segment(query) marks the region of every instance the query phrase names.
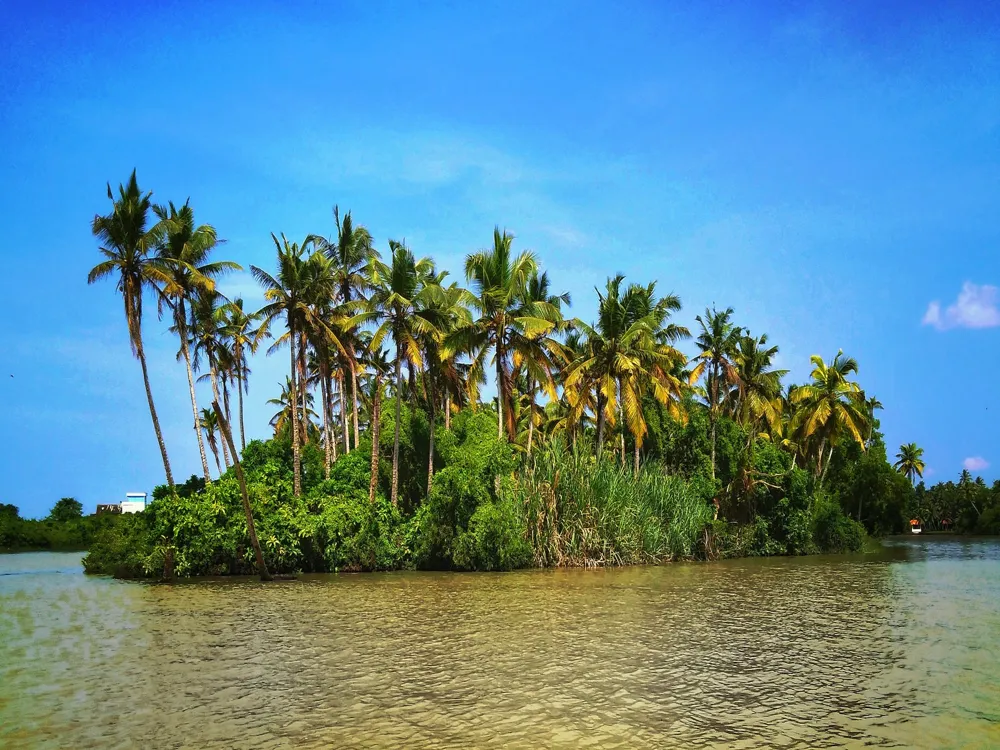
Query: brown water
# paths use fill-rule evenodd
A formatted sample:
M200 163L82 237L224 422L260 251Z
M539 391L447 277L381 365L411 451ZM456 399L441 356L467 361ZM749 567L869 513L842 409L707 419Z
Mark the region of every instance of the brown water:
M1000 542L978 540L908 539L889 542L879 555L759 560L599 571L546 571L496 575L407 573L307 577L295 582L209 581L166 586L84 577L78 555L41 553L0 556L0 743L1 747L374 747L634 748L903 746L908 747L1000 747Z

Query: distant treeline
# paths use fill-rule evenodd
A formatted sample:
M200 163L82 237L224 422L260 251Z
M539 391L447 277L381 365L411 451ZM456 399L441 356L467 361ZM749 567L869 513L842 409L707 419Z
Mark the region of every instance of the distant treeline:
M41 520L20 518L19 508L11 504L0 504L0 551L55 550L84 550L89 548L96 532L116 522L117 517L112 515L83 516L81 503L72 498L62 498L55 505L47 517Z

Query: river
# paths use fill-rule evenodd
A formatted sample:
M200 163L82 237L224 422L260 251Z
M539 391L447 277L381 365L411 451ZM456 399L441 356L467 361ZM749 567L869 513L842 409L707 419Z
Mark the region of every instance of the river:
M747 560L607 570L567 570L490 574L406 573L316 576L269 584L234 579L160 585L83 576L79 553L0 554L0 748L219 747L509 748L904 747L1000 747L1000 540L920 538L887 540L879 554Z

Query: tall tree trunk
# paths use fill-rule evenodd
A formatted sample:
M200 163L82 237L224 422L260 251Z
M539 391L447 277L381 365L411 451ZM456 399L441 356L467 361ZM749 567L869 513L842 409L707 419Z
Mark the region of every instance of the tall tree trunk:
M357 388L358 384L357 365L356 361L352 358L350 365L351 373L351 392L353 419L354 443L354 448L357 449L359 445L359 414Z
M309 420L307 407L308 385L308 381L306 365L306 358L308 346L304 331L300 333L298 356L299 398L301 402L300 407L301 433L300 438L303 445L309 443Z
M246 447L245 438L244 415L244 406L243 393L245 385L245 374L241 365L237 365L238 369L238 386L239 390L238 395L239 425L240 429L241 451L245 452Z
M340 396L340 413L345 455L350 452L349 419L349 412L347 405L346 391L343 373L343 369L338 369L337 377L338 381L338 389Z
M534 397L535 391L533 378L529 377L528 381L529 403L529 422L528 429L527 452L528 457L530 457L532 450L534 427L534 415L535 401Z
M597 440L596 455L599 461L602 454L606 419L605 417L602 393L598 389L597 402Z
M637 438L634 442L634 473L637 477L639 473L640 461L640 447Z
M371 504L374 504L378 480L380 453L380 424L381 402L381 378L376 372L375 381L375 389L371 416L372 442L369 496Z
M429 441L428 464L427 495L430 496L432 486L434 466L435 433L436 411L436 400L434 392L433 384L429 384L428 390L429 418Z
M242 501L246 519L248 535L254 552L259 578L263 581L270 581L272 578L267 568L255 529L245 478L232 436L228 420L221 413L219 402L217 398L212 404L219 415L219 422L224 441L224 445L228 444L234 458L234 465L241 492Z
M219 475L221 476L223 472L222 471L219 454L219 449L213 433L213 436L209 438L210 447L212 451Z
M397 505L398 497L399 453L401 397L402 386L401 361L398 341L395 368L395 376L396 380L395 395L395 410L393 456L391 495L391 501L394 507Z
M136 354L140 362L143 376L145 389L149 408L154 429L164 466L165 473L168 486L172 489L174 487L174 483L167 453L152 395L149 381L147 365L143 347L140 340L136 347Z
M296 382L297 374L296 338L294 329L290 328L289 340L291 368L290 379L291 391L289 395L292 426L293 472L293 490L295 497L301 496L301 455L298 416L298 403Z
M229 394L228 377L222 377L222 387L223 403L227 422L231 425L232 423Z
M713 411L710 407L710 424L711 446L711 477L714 481L716 472L715 470L716 462L716 420L713 415Z
M325 434L325 438L331 446L332 459L335 463L338 457L337 440L333 429L334 399L334 381L331 373L328 368L325 375L326 389L326 399L324 403L324 419L327 425L327 431Z
M182 353L185 362L194 422L194 427L198 441L199 451L206 483L211 481L210 472L202 434L196 398L196 392L186 331L180 331Z
M210 378L214 399L214 403L218 403L220 399L219 389L218 389L216 368L214 362L210 360ZM228 470L230 463L227 445L227 441L223 440L222 445L223 460ZM220 421L225 415L222 411L216 414Z
M713 370L711 374L710 392L711 400L709 407L709 412L711 439L711 477L714 482L716 475L716 422L717 414L716 409L718 398L717 376L715 372L717 365L713 362Z
M325 367L321 371L321 376L320 380L321 388L321 397L323 405L323 431L325 479L330 479L331 457L331 445L329 423L328 396L328 388Z
M821 488L824 482L832 455L833 449L833 445L831 445L828 450L827 455L824 461L823 468L819 483Z
M446 394L445 403L445 427L446 431L450 431L451 417L451 399L450 392Z

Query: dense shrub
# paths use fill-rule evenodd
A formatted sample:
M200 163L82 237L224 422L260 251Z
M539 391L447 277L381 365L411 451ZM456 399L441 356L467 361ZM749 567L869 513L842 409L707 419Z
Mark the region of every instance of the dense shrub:
M490 501L479 506L470 519L467 531L461 532L456 539L453 560L458 569L490 571L497 570L510 570L530 566L533 557L531 548L525 538L525 521L522 510L509 499Z
M847 517L842 510L839 505L825 498L818 499L814 515L815 530L814 534L816 543L819 549L824 552L835 552L860 551L864 543L865 533L864 527L856 521Z

